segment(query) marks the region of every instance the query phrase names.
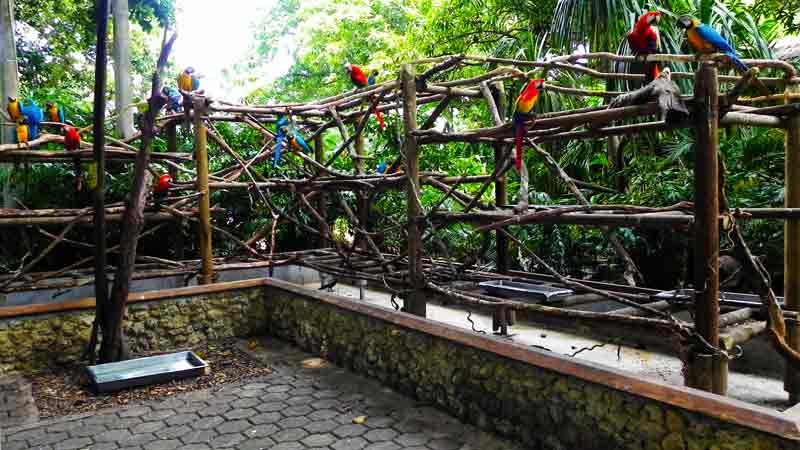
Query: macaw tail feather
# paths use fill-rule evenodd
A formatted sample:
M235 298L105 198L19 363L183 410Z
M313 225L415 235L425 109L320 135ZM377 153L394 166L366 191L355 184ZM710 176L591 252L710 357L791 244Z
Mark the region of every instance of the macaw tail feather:
M280 162L282 149L283 145L283 142L281 138L278 138L276 144L274 152L273 161L273 167L277 167L278 166Z
M524 124L519 123L515 125L515 147L516 151L515 156L515 166L518 172L520 171L522 166L522 143L525 131Z
M38 136L38 126L29 124L28 127L28 131L29 137L28 135L29 140L33 140L37 138Z
M749 68L746 64L741 61L736 54L732 54L730 53L726 55L730 58L731 62L735 68L738 72L742 73L746 72Z
M385 123L380 112L377 108L374 108L374 112L377 120L381 129L381 130L385 130Z
M652 81L656 79L660 76L661 71L659 66L657 63L653 63L651 72L652 78L650 81Z

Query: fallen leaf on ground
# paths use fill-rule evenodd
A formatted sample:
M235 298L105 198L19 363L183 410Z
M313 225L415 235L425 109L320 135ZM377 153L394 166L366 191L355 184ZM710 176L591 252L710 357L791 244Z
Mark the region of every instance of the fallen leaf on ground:
M316 369L325 368L329 366L329 362L324 359L320 358L308 358L310 359L303 360L301 364L303 368L312 369Z
M366 421L367 417L365 416L358 416L354 418L352 422L355 424L364 424Z

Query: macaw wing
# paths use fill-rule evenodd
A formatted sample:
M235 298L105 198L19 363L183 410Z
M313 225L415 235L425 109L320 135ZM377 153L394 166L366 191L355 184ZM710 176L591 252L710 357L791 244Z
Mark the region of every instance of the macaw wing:
M194 77L192 77L192 90L198 90L200 85L200 82L198 78Z
M308 145L302 137L302 136L295 132L296 133L293 133L295 140L299 145L305 153L310 153L311 151L310 147Z
M273 165L275 168L279 164L284 143L285 136L282 134L276 135L276 142L274 152L273 161Z
M704 24L701 24L695 28L696 33L704 40L723 53L737 54L734 48L714 29Z
M60 107L58 110L58 114L59 122L61 123L65 123L65 116L63 111Z

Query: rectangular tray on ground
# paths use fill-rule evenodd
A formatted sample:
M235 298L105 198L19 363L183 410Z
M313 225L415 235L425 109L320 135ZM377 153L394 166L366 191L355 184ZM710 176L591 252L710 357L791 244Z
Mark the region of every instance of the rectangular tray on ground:
M111 392L131 387L160 383L173 380L202 375L208 368L208 364L191 351L133 359L125 361L89 366L85 369L92 385L93 390L97 392Z
M479 283L480 287L488 291L490 294L502 297L513 297L517 298L548 302L554 302L562 300L566 297L575 294L572 290L568 289L529 283L518 282L505 280L493 280Z
M720 292L720 305L724 306L739 307L745 307L760 308L762 304L759 296L751 294L736 293L730 292ZM690 303L694 302L694 289L678 289L680 290L665 291L651 297L655 299L664 300L679 303ZM780 306L784 305L784 297L775 297Z

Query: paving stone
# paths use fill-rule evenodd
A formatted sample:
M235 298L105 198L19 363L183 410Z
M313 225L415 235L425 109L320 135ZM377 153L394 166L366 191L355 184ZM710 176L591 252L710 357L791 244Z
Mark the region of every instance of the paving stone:
M383 428L390 427L397 421L391 417L385 416L368 416L367 421L366 419L365 425L369 428Z
M243 386L244 391L245 390L259 390L267 388L269 385L266 383L249 383Z
M333 430L334 434L341 438L344 437L351 437L358 436L363 434L368 430L363 425L353 424L343 425Z
M290 406L307 405L313 402L314 398L308 395L304 395L302 396L293 396L286 400L285 403Z
M263 396L265 391L261 390L247 390L237 395L242 399L251 398L259 398Z
M337 438L331 434L314 434L304 438L301 442L306 445L313 447L320 447L329 445L336 442Z
M101 425L85 425L68 431L72 437L89 437L97 435L108 430L107 426Z
M47 432L70 432L78 428L82 428L84 426L82 421L78 420L79 421L70 421L54 424L47 427Z
M238 409L233 409L225 413L224 417L229 420L244 419L253 416L257 414L257 410L250 408L236 408Z
M293 428L278 432L271 436L270 437L277 442L298 441L302 439L308 435L308 432L302 429L298 428Z
M262 425L255 425L243 432L245 436L249 438L254 437L259 437L270 436L280 431L280 429L277 425L271 424L266 424Z
M289 391L293 388L291 386L287 384L279 384L277 385L273 385L266 388L266 392L271 393L281 393Z
M314 420L327 419L331 419L339 415L337 411L330 409L318 409L308 415L309 418Z
M297 442L282 442L284 443L280 443L273 447L268 450L303 450L305 447L301 444Z
M131 432L125 429L120 430L111 430L98 434L92 438L97 442L120 442L124 443L132 437Z
M404 433L396 438L396 442L405 447L425 445L429 441L429 437L423 433Z
M219 435L215 430L199 430L197 431L193 431L180 438L185 444L202 443L207 443L209 442Z
M260 397L263 402L281 402L287 400L291 396L287 393L268 393Z
M233 395L215 395L207 400L207 404L211 405L223 404L227 405L238 399L238 397Z
M279 412L284 411L289 406L284 403L278 402L269 402L258 405L256 408L259 412Z
M90 438L86 437L78 437L69 439L56 443L54 447L55 450L70 450L81 449L89 447L93 442Z
M84 424L89 425L104 425L115 422L120 419L114 414L110 413L103 413L105 414L100 414L83 419Z
M243 442L237 446L237 450L271 450L275 447L275 443L272 439L266 438L260 438L258 439L248 439L247 441Z
M216 427L224 422L224 418L217 416L211 416L202 418L188 425L197 430L211 429Z
M454 439L442 438L444 439L437 439L430 441L427 445L430 449L435 450L457 450L462 447L462 443Z
M152 407L143 405L141 406L137 406L124 409L119 411L117 415L122 418L131 417L138 417L148 413L152 411Z
M143 448L142 447L137 445L138 446L130 446L118 447L119 450L143 450Z
M242 432L246 430L252 426L248 421L244 420L236 420L232 421L226 422L217 427L216 430L221 434L234 433L238 433Z
M164 420L176 414L175 410L160 410L154 411L146 414L140 417L144 422L157 421Z
M258 425L259 424L276 423L282 419L282 417L279 413L275 412L266 412L254 416L249 418L248 420L253 423Z
M163 409L173 409L178 408L184 406L186 402L184 399L180 398L173 397L166 400L157 402L152 404L152 408L156 410Z
M181 450L211 450L210 446L206 444L191 444L189 445L185 445L181 446Z
M173 426L180 425L189 424L198 420L199 420L199 415L192 413L190 414L180 414L167 418L165 421L168 425Z
M307 405L301 405L297 406L291 406L280 412L286 416L302 416L307 415L313 411L311 407Z
M161 430L155 432L155 435L162 439L174 439L179 438L191 432L191 428L186 425L179 425L181 426L168 427Z
M24 431L18 433L12 434L8 436L7 440L12 441L24 441L30 439L35 438L42 434L42 431L39 429L32 429Z
M330 389L326 389L322 390L318 390L312 394L315 398L321 399L328 398L334 398L341 394L340 393L340 392L336 390Z
M321 420L312 422L303 427L308 431L312 433L320 433L329 432L341 426L340 424L334 421L330 420Z
M197 411L198 415L205 417L210 416L218 416L223 414L232 408L227 404L212 404Z
M315 391L315 389L311 387L297 387L288 392L292 395L296 397L303 396L311 396Z
M388 441L393 439L398 435L394 430L386 428L376 429L371 430L364 434L364 438L371 442Z
M135 425L131 430L134 433L152 433L162 429L166 427L166 423L162 421L156 421L152 422L146 422Z
M127 417L125 418L121 418L117 420L106 425L110 429L128 429L133 427L143 422L139 417Z
M356 437L352 438L341 439L336 442L330 446L335 450L360 450L366 447L370 443L361 437Z
M9 442L2 444L4 445L3 449L6 450L25 450L29 449L28 445L26 441L9 441Z
M375 443L370 445L365 448L365 450L396 450L402 448L402 447L393 442L381 442L379 443Z
M175 439L170 439L166 440L157 440L144 445L143 448L145 450L172 450L178 448L182 445L181 442Z
M133 434L130 438L123 442L126 445L143 445L158 439L153 433L142 433L138 434Z
M297 417L289 417L281 420L276 424L284 429L293 428L299 428L304 426L310 423L310 419L306 417L299 416Z
M243 441L246 438L240 433L230 433L221 435L212 440L210 446L215 449L220 448L232 447Z
M311 403L311 407L317 410L328 408L333 408L341 404L337 399L320 399L322 400L317 400Z
M261 403L261 400L257 398L242 398L235 401L230 405L234 408L251 408Z

